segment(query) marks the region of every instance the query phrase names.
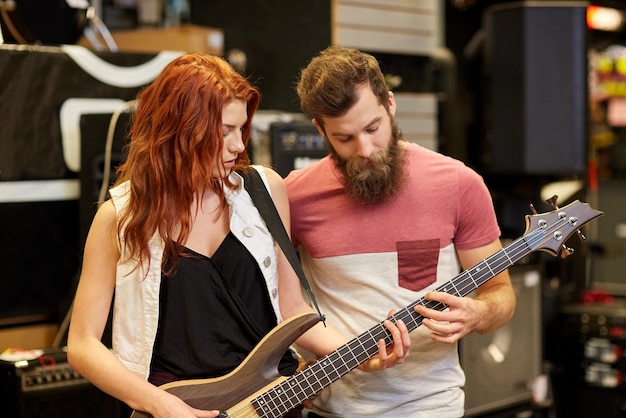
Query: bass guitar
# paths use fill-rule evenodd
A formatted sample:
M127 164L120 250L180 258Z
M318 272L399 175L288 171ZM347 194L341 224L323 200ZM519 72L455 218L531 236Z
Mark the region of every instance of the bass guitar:
M282 356L296 339L320 320L319 315L311 313L294 316L275 327L255 348L237 368L227 375L218 378L183 380L161 385L162 389L177 396L196 409L221 410L220 417L279 418L353 370L378 353L377 342L383 338L388 346L392 343L392 337L382 322L292 376L280 376L277 367ZM539 250L547 252L554 256L572 251L564 246L565 241L585 224L604 214L585 203L575 201L564 207L545 213L526 216L526 231L524 235L489 257L433 290L462 297L467 295L532 252ZM410 332L421 326L423 317L414 311L414 307L420 304L432 309L444 310L448 307L441 303L421 298L388 318L392 323L402 319ZM145 418L151 415L135 410L130 418Z

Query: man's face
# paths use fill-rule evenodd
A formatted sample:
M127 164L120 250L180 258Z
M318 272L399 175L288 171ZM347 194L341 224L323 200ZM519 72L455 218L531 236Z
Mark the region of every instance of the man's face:
M347 193L359 203L372 204L383 202L394 195L404 179L403 144L400 140L401 134L393 118L396 108L392 93L389 94L389 112L375 97L368 85L361 89L359 99L351 109L340 117L323 117L324 129L314 120L315 124L328 141L331 154L339 171L343 175Z

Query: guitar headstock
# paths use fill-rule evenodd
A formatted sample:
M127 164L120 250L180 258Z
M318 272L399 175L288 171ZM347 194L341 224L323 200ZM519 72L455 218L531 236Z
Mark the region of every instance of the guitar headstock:
M604 213L594 209L588 204L576 200L564 207L555 209L545 213L526 215L526 231L524 236L529 246L534 250L539 250L547 252L554 256L556 256L564 250L570 250L563 245L573 234L580 233L580 228L587 223L596 218L603 215ZM556 205L553 198L554 207Z

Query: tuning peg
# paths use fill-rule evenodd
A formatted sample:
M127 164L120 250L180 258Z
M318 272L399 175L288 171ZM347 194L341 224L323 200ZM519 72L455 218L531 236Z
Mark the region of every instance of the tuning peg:
M546 203L554 209L558 209L558 205L557 203L558 197L557 195L553 195L553 196L545 201Z
M532 203L530 205L529 203L529 208L532 214L535 215L538 213L536 209Z
M574 253L574 249L573 248L562 245L562 250L560 254L561 258L565 259L567 257L573 254Z
M584 242L586 240L586 236L579 230L577 230L577 235L581 242Z

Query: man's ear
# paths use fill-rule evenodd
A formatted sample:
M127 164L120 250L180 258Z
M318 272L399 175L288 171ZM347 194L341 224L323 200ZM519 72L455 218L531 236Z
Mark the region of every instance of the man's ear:
M313 118L312 121L313 124L316 128L321 136L327 140L324 130L320 124L319 124L315 118Z
M389 113L393 116L395 116L396 110L397 108L394 95L392 91L389 91L388 94L389 97L388 101Z

